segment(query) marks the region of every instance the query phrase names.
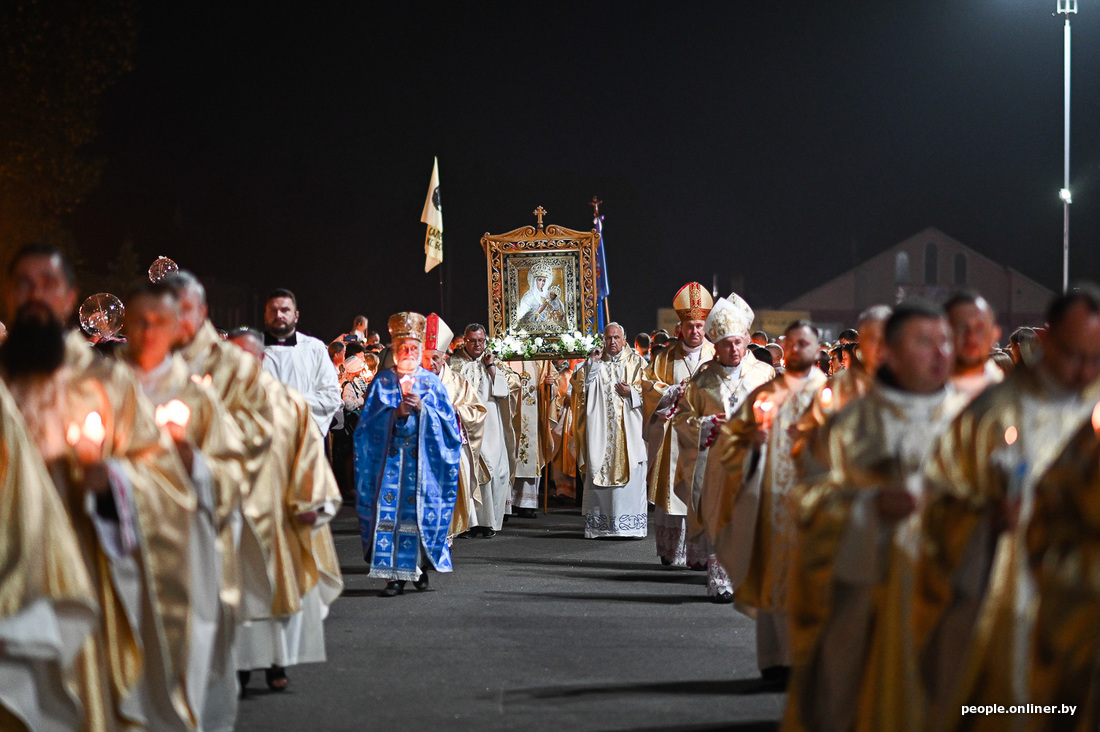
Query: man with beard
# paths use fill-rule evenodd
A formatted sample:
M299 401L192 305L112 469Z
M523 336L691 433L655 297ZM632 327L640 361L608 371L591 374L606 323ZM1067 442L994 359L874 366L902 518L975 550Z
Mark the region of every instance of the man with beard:
M295 296L291 291L279 288L267 295L264 315L266 332L264 341L265 349L264 368L282 382L298 391L310 405L313 416L322 434L327 435L335 414L343 406L336 370L328 356L327 348L321 340L298 332L299 313Z
M468 382L455 372L447 363L447 352L454 333L437 314L432 313L427 318L427 327L422 359L422 367L438 376L446 389L458 418L462 436L461 458L457 493L453 516L448 536L453 537L467 531L475 519L477 505L482 501L480 485L489 481L489 473L481 456L482 435L487 411Z
M156 425L151 408L126 366L99 357L78 333L66 332L63 325L72 315L77 293L71 267L59 250L47 245L28 245L13 258L5 297L9 312L15 315L7 342L0 349L0 368L69 516L102 609L99 621L76 663L71 684L84 709L84 729L144 728L182 731L193 726L194 712L188 705L182 663L188 656L190 598L188 541L196 498L171 441Z
M707 512L707 536L714 545L718 559L729 574L736 602L756 609L757 662L765 681L785 682L789 673L788 602L789 576L795 548L796 528L793 506L796 475L793 462L790 428L800 419L827 378L815 365L820 346L818 330L806 320L791 322L783 335L785 372L748 394L733 417L724 425L712 451L728 470L720 503Z
M1034 365L1020 364L1003 382L987 387L956 417L935 448L927 474L927 502L922 517L923 533L914 612L918 646L922 649L921 668L931 705L930 728L947 728L949 723L977 729L1004 728L1005 720L997 715L982 719L958 718L958 705L1026 703L1036 588L1027 564L1025 544L1038 481L1089 418L1100 396L1100 290L1089 283L1056 297L1048 309L1040 359Z
M365 560L370 564L369 575L389 580L381 596L390 597L402 594L408 580L420 591L428 589L428 567L444 573L453 571L447 538L457 493L461 443L460 429L448 392L436 375L420 366L427 319L418 313L404 312L390 316L389 325L394 355L394 368L381 371L373 382L355 437L357 505Z
M676 487L678 497L688 505L688 541L707 541L703 533L702 514L705 494L720 492L724 479L724 470L717 459L708 474L709 449L722 425L734 414L749 392L774 378L775 370L748 352L749 330L755 317L753 311L738 294L732 292L728 298L719 298L706 319L706 337L715 346L716 357L702 366L689 380L673 420L680 444L679 466ZM715 556L708 540L708 594L715 603L733 602L732 589L728 577Z
M191 655L187 660L188 699L203 730L232 730L235 721L237 689L232 649L240 592L239 546L234 537L240 535L244 450L239 431L210 387L192 378L184 360L170 351L180 335L180 307L175 292L163 284L145 281L127 294L125 320L127 343L120 352L133 369L145 395L156 407L157 422L169 432L188 471L197 494L198 508L188 544L191 551Z
M713 298L701 284L693 282L684 286L675 296L673 305L680 320L678 328L679 338L671 347L653 356L642 384L644 432L648 447L648 479L649 501L655 504L653 515L658 556L663 564L704 569L707 561L706 543L688 541L687 504L677 496L674 490L680 445L671 422L688 380L702 365L713 358L714 348L705 338L705 320L713 304Z
M913 573L920 542L919 506L923 503L922 470L934 443L966 400L946 384L952 363L952 336L943 311L931 302L911 301L900 303L886 325L884 361L869 392L835 416L828 433L829 472L808 486L798 502L799 558L792 573L790 609L794 674L786 721L792 729L922 729L922 695L915 671L915 648L911 625Z
M645 480L646 450L642 436L641 387L645 366L645 361L626 345L625 331L621 325L612 322L604 328L604 351L595 350L582 367L583 388L578 390L576 437L581 448L577 465L586 475L582 506L586 538L619 537L645 537L648 532L647 506Z
M992 307L984 297L974 291L961 291L951 296L944 305L954 335L955 361L951 382L954 389L972 399L987 387L1004 379L1004 373L991 358L994 348L1002 332Z
M260 368L258 380L273 415L270 447L255 480L243 496L244 525L240 543L242 574L240 625L235 648L242 696L246 690L252 669L264 669L266 682L271 691L283 692L289 684L286 666L326 661L323 621L343 586L329 524L340 506L339 489L324 453L324 443L305 398ZM229 345L258 366L264 359L263 337L256 330L241 328L230 334Z
M450 358L449 365L472 385L480 401L488 408L482 439L481 453L490 474L490 481L481 485L482 501L477 508L475 525L470 533L492 538L502 526L508 499L511 494L516 460L516 444L513 415L518 407L520 384L518 376L504 364L498 361L486 347L487 334L484 325L474 323L465 327L463 347Z

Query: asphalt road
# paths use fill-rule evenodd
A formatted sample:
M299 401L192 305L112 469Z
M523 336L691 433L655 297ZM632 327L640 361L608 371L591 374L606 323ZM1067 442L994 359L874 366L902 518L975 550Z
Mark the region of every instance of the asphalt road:
M453 574L431 573L431 590L392 598L378 597L384 582L367 576L353 512L346 508L332 525L347 587L326 621L328 662L289 668L290 686L286 693L268 693L260 674L253 674L249 697L241 703L238 730L373 730L389 728L428 730L773 730L781 717L785 696L758 683L753 623L726 605L714 605L706 599L705 573L660 566L652 539L584 540L582 520L577 509L556 509L533 520L511 519L494 539L456 539Z

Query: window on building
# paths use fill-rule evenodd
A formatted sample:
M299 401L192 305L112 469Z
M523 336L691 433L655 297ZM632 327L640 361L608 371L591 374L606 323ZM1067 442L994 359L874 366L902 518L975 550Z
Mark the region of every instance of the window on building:
M954 284L962 286L967 284L968 270L967 272L968 265L967 256L961 252L954 255Z
M938 248L935 242L928 242L925 247L925 284L930 285L935 285L938 281Z
M900 252L896 255L895 262L895 284L909 284L910 280L910 262L908 253L904 252Z

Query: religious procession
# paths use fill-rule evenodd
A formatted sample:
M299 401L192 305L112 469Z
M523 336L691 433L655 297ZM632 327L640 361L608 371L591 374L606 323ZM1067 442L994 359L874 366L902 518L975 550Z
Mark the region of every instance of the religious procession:
M869 308L831 344L811 321L795 319L779 334L754 329L754 309L736 291L719 298L695 281L670 294L676 328L629 335L614 321L570 334L575 319L594 323L576 292L561 289L562 237L572 237L583 266L597 267L599 232L547 231L540 225L495 241L505 253L516 236L552 243L551 257L509 260L527 289L499 313L515 336L476 322L454 328L435 313L397 312L387 320L388 345L362 316L330 343L300 332L297 300L291 289L272 289L264 303L264 331L210 322L203 282L164 257L119 302L85 301L71 329L78 292L70 260L52 244L28 244L13 257L4 298L10 324L0 347L4 572L0 580L0 730L231 730L240 704L260 683L276 694L290 687L289 667L326 661L325 621L344 584L329 524L344 506L357 517L363 562L383 599L429 591L432 573L462 572L462 551L554 506L580 506L587 540L656 538L654 564L705 572L707 597L753 619L759 684L787 692L784 730L1095 729L1100 720L1100 589L1096 581L1100 540L1100 289L1084 284L1052 299L1044 322L1004 337L991 304L978 291L959 291L941 303L915 298ZM1068 710L1068 714L1006 716L1006 711ZM427 255L442 253L429 228Z

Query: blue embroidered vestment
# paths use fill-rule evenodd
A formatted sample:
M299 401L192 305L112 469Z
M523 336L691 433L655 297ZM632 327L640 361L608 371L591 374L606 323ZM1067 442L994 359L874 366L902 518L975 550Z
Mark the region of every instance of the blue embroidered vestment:
M392 368L380 372L371 384L354 437L357 507L365 559L371 564L371 574L392 579L416 579L421 548L436 570L450 573L452 566L447 539L457 493L461 440L456 416L446 388L435 374L418 366L411 391L421 398L421 410L401 420L395 414L402 398L400 377Z

